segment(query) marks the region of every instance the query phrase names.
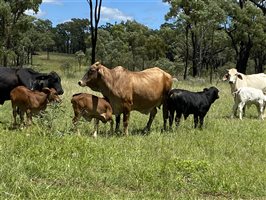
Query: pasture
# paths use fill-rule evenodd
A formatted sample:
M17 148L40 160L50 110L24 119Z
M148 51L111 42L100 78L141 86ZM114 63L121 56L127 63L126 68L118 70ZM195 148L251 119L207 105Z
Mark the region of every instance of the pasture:
M10 101L0 107L0 199L7 199L241 199L266 199L266 122L258 119L255 107L248 108L243 121L230 118L233 102L228 83L219 82L213 85L220 90L219 99L213 104L206 117L202 131L193 127L193 117L191 116L185 121L181 119L180 127L176 128L172 131L160 132L163 125L162 110L159 111L152 125L150 135L139 134L149 117L132 111L129 124L129 136L113 135L108 135L109 124L104 125L100 122L100 132L97 139L92 138L93 124L81 120L78 126L81 132L81 136L77 135L73 128L72 122L73 112L70 100L74 93L83 92L92 92L87 88L81 88L77 83L84 73L86 66L79 72L75 58L57 54L50 54L50 60L45 60L46 54L41 54L34 57L34 69L47 72L53 70L57 71L61 75L64 92L61 105L50 105L42 118L33 118L33 126L14 130L10 128L13 122ZM194 91L198 91L211 86L208 81L191 80L176 82L174 87ZM60 65L67 60L74 67L68 71L63 71Z

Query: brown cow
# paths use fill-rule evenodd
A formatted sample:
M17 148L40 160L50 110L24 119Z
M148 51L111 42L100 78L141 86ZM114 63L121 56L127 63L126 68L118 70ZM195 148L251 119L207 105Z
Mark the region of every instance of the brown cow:
M61 101L55 89L54 88L48 89L50 88L43 88L41 92L36 90L32 91L33 90L30 90L24 86L18 86L11 91L10 96L12 104L14 122L14 126L17 124L16 119L17 114L18 114L17 110L19 109L20 118L22 123L24 122L24 116L25 112L26 112L28 124L29 126L32 122L32 114L36 114L40 112L41 110L45 110L47 106L47 103L53 101L59 102Z
M99 120L101 120L104 124L108 121L110 121L111 128L110 131L112 134L113 130L112 109L109 103L103 98L98 97L90 94L84 93L77 93L79 94L74 94L71 100L75 116L73 118L73 123L75 126L81 116L85 118L87 121L91 121L92 118L95 118L95 124L93 136L97 138Z
M114 114L118 115L123 113L124 134L128 135L128 122L130 114L130 111L135 110L145 114L151 113L149 119L144 131L149 131L153 120L157 112L157 107L163 104L164 125L164 129L166 129L166 121L168 117L166 100L168 92L169 92L172 86L172 77L171 75L156 67L147 69L139 72L132 72L120 66L116 67L113 69L109 69L98 62L92 65L82 79L78 82L81 87L87 86L96 91L101 92L103 96L107 97L113 109Z

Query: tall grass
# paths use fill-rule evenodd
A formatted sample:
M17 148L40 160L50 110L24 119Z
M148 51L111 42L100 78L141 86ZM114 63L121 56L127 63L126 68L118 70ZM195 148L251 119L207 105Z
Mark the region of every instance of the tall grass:
M0 107L0 199L241 199L266 199L266 122L257 119L256 109L252 107L247 110L246 115L242 121L230 118L233 101L228 84L219 82L216 86L220 91L220 97L212 106L205 119L203 130L194 129L192 115L185 122L182 118L180 126L171 132L161 132L162 124L162 111L158 112L149 135L143 136L138 131L145 126L148 116L135 112L131 113L129 128L130 136L108 135L109 125L100 124L100 133L97 139L92 138L93 124L82 120L78 125L82 136L77 135L73 128L72 121L73 113L70 101L72 94L79 92L86 92L95 93L86 88L82 88L77 85L77 81L81 78L84 72L80 72L73 69L73 75L69 78L59 67L61 62L68 59L75 65L75 59L61 55L51 55L48 62L42 54L35 57L36 68L45 71L55 70L59 72L65 92L62 96L63 102L58 106L52 104L42 118L34 118L34 124L30 127L26 127L14 130L10 128L12 124L11 106L9 101ZM193 80L195 81L179 81L174 87L197 91L210 86L208 82Z

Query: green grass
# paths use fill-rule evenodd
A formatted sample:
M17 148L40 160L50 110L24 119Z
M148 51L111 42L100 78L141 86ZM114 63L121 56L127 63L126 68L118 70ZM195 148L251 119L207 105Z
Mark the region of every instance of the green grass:
M149 117L132 111L129 127L130 136L110 135L106 134L110 124L100 124L100 133L97 139L92 138L93 124L82 120L78 126L81 131L80 137L73 130L72 121L73 113L70 101L72 94L79 92L92 92L87 88L82 88L77 85L77 81L82 77L85 66L80 73L75 68L75 58L52 54L49 61L45 60L45 55L42 54L34 58L35 68L44 71L57 70L62 78L62 82L65 92L62 97L63 101L60 106L50 106L43 118L34 118L34 124L30 127L15 130L11 129L12 119L10 102L6 102L0 109L0 199L266 199L266 122L257 119L256 107L249 108L243 121L229 118L233 101L228 84L219 82L216 86L220 91L220 98L212 106L205 120L203 130L193 129L193 120L191 115L186 121L182 120L179 128L175 128L172 132L161 133L162 124L162 111L158 112L149 135L143 137L138 130L144 127ZM178 82L175 87L197 91L210 86L208 82L194 80L189 82L185 81ZM73 64L74 73L70 76L61 71L59 65L66 59Z

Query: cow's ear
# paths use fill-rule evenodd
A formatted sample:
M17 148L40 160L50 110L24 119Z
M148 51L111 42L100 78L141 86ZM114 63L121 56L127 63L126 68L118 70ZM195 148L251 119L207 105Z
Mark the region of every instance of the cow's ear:
M242 80L243 80L243 78L241 74L239 73L237 73L237 77Z
M222 81L223 79L223 81L227 81L229 77L229 74L227 72L223 77Z
M209 90L208 88L204 88L203 91L205 92Z
M97 68L99 69L97 70L100 75L103 76L104 76L104 71L102 67L99 67L101 68Z
M46 87L42 89L42 93L43 92L46 94L50 94L51 90L47 87Z

